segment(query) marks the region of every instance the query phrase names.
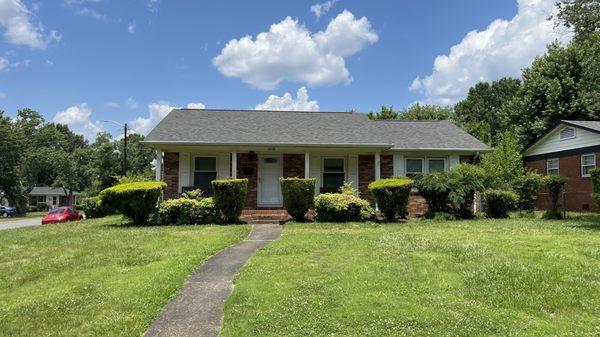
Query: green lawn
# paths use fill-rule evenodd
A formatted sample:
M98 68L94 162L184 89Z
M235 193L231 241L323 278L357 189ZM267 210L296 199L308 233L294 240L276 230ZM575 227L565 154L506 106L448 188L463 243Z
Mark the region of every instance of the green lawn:
M600 216L585 216L564 221L545 221L536 219L480 220L449 222L415 221L405 224L287 224L282 237L256 253L236 278L234 292L226 303L223 336L522 336L600 336Z
M120 216L100 219L0 231L0 336L140 336L171 297L175 295L186 277L209 256L246 237L250 229L247 225L224 226L141 227L120 226Z
M17 220L25 218L36 217L43 217L48 212L27 212L25 216L5 217L0 217L0 222L14 221Z

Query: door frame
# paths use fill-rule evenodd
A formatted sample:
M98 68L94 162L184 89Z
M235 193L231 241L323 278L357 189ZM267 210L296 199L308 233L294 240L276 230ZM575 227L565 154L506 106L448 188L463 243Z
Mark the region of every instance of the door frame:
M280 185L278 185L280 203L272 204L268 204L262 203L261 194L262 177L261 177L263 161L264 157L277 157L279 164L279 177L283 176L283 154L259 154L258 157L257 180L257 207L282 207L282 203L283 197L281 191Z

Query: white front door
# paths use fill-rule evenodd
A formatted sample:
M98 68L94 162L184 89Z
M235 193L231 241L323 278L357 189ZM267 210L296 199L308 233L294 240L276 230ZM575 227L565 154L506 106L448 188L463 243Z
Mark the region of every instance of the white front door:
M281 156L275 155L265 155L259 157L259 172L258 191L259 205L281 205L282 203L279 179L282 175L282 160Z

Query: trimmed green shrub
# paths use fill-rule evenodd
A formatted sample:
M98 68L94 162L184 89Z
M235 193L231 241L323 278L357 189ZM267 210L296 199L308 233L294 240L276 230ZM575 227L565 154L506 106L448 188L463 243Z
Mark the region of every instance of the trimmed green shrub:
M312 178L305 179L299 178L287 178L281 177L280 182L283 199L283 206L295 221L303 221L306 213L314 204L314 198L316 179Z
M200 189L195 189L193 190L187 191L181 194L181 198L188 199L201 200L204 198L203 195L203 191Z
M530 212L534 211L535 207L535 203L537 199L538 191L542 184L542 176L534 172L530 171L516 179L514 189L518 196L518 208L525 211Z
M592 196L595 200L598 205L600 206L600 168L597 168L590 170L590 173L593 186L593 191Z
M514 209L516 204L518 200L518 195L510 191L502 190L497 190L491 189L483 192L483 197L485 208L486 215L490 218L509 218L509 212Z
M155 210L163 189L167 185L163 182L150 181L146 182L135 182L117 185L101 191L99 195L101 204L105 207L111 208L118 211L131 220L135 225L141 225L146 223L150 215Z
M564 185L567 183L567 178L556 175L549 175L544 177L544 186L548 191L551 202L551 208L544 213L543 217L547 219L562 219L563 215L559 208L559 200L562 193L564 189Z
M418 190L420 195L427 201L428 207L428 217L433 217L438 213L450 213L449 200L449 196L452 186L448 172L439 172L437 173L432 173L425 175L419 175L415 177L414 185Z
M360 197L360 193L359 190L354 187L351 182L346 181L345 180L343 184L339 189L339 193L344 194L348 194Z
M37 212L38 211L47 211L48 209L48 204L45 202L38 202L36 205Z
M379 208L387 221L394 221L397 215L404 216L407 211L408 200L413 182L411 179L405 178L389 178L387 179L380 179L370 183L368 187L376 201Z
M199 200L184 198L166 200L160 204L155 214L152 222L157 225L189 225L214 223L218 218L218 212L215 206L212 198L206 198Z
M219 211L223 213L224 219L227 223L235 223L239 221L239 218L243 210L247 193L248 179L222 179L212 181L213 197L215 205Z
M338 222L361 221L366 221L374 218L375 212L368 202L353 195L337 193L326 193L318 195L315 199L316 220L324 222Z
M115 213L110 211L108 208L103 206L101 202L99 197L91 197L87 198L82 198L80 201L80 205L87 219L88 218L97 218L106 216Z

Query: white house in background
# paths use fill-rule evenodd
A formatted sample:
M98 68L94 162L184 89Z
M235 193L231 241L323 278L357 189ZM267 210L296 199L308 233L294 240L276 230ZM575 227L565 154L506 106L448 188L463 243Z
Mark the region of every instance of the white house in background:
M29 195L29 205L31 206L35 205L40 202L44 202L47 203L48 207L55 207L68 205L75 204L80 193L75 191L73 193L74 198L73 203L69 202L69 190L65 190L61 188L57 188L45 186L38 186L33 188Z

